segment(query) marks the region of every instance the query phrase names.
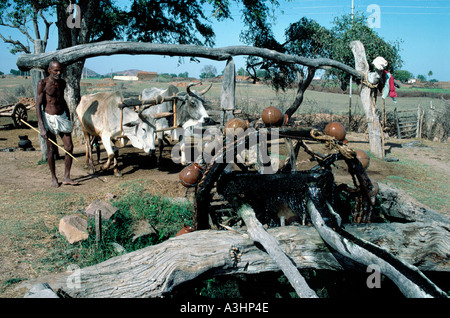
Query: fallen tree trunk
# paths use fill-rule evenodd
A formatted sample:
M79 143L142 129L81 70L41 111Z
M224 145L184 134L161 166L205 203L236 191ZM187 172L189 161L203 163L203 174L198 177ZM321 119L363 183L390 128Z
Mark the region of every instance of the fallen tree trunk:
M213 277L218 275L244 273L253 274L279 270L278 266L271 257L254 245L253 241L236 232L206 230L194 232L170 239L163 243L110 259L97 265L84 268L77 271L54 274L21 283L17 288L29 288L38 283L47 282L55 291L60 288L73 297L163 297L179 284L193 279L203 274L207 277ZM358 237L378 245L410 264L415 264L422 271L450 272L448 249L450 238L449 232L442 228L431 227L428 223L410 223L351 225L345 226L346 230ZM332 270L337 271L344 269L342 262L328 248L314 228L310 226L287 226L267 230L279 243L281 248L296 265L300 269ZM231 257L232 247L238 247L241 256L239 262L235 263Z
M220 231L206 230L194 232L173 238L163 243L113 258L99 264L69 272L57 273L21 282L16 288L29 288L39 283L48 283L54 291L61 289L73 297L162 297L173 290L179 284L201 276L206 278L220 275L241 273L250 274L274 271L279 271L279 267L272 258L254 244L251 239L235 231ZM423 272L440 272L450 274L450 220L438 213L418 203L402 191L379 183L380 190L378 195L384 215L395 218L408 223L343 224L343 229L358 238L372 243L392 254L402 261L415 266ZM270 228L266 231L277 240L280 247L299 269L309 269L340 271L354 264L340 257L326 245L314 227L310 226L288 226L286 227ZM241 254L240 259L236 262L229 253Z

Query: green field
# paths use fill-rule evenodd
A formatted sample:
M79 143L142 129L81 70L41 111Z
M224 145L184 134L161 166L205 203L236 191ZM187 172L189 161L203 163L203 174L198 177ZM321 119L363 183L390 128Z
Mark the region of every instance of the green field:
M236 108L242 110L246 113L259 113L268 106L276 106L285 111L290 106L294 99L297 90L293 89L277 92L269 86L261 84L236 83ZM335 93L307 90L302 104L296 114L315 113L348 114L349 104L349 95L344 93ZM104 79L82 79L81 95L97 92L120 90L125 97L132 96L138 96L144 88L154 87L167 88L169 82L147 81L123 81ZM8 100L22 96L17 96L17 92L25 92L26 97L32 97L31 80L22 78L0 78L0 104L4 105ZM431 104L437 109L444 109L444 103L440 98L422 97L398 97L396 105L390 97L386 101L386 111L393 111L395 107L399 109L416 109L419 105L423 108L429 108ZM220 103L221 83L215 83L205 98L211 108L218 108ZM358 95L356 86L354 86L354 92L351 100L352 114L363 114L361 103ZM447 94L449 90L440 89L432 89L432 91ZM400 91L419 90L416 88L401 88ZM379 97L377 105L381 108L381 97ZM185 90L181 86L180 91ZM113 82L113 86L108 85Z

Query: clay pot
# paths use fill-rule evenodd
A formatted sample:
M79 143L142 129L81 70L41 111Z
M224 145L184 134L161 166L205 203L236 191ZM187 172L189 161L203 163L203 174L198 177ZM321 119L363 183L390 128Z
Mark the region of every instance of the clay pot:
M337 122L330 122L330 123L326 125L324 132L328 135L333 137L339 141L343 141L345 140L346 132L345 128L341 123Z
M284 117L284 121L283 126L287 125L289 121L290 118L289 118L288 114L285 114Z
M287 116L284 115L281 110L275 107L271 106L266 108L265 108L262 113L262 119L267 128L272 126L277 127L278 127L282 126L285 122Z
M203 172L203 170L199 164L195 163L191 164L192 165L187 166L180 172L179 177L181 184L186 187L192 187L196 185L200 180L202 176Z
M194 231L196 230L192 227L185 224L179 231L176 235L177 236L178 236L189 233Z
M32 146L32 144L30 140L29 140L27 135L23 135L25 136L19 136L19 140L20 139L18 144L19 148L25 149L33 147Z
M370 158L367 152L358 149L357 151L356 149L356 157L361 163L364 169L367 169L369 166L370 162Z
M239 134L239 133L244 131L249 127L249 123L248 120L244 120L237 118L232 118L225 124L224 129L224 134L230 133L231 134Z

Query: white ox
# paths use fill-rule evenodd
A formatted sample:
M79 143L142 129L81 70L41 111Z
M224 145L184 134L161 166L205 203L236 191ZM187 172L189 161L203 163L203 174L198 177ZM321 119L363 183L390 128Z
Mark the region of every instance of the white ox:
M147 154L153 154L155 151L155 143L154 130L155 132L154 120L148 119L131 109L124 107L122 114L120 107L122 100L122 96L120 92L104 92L94 94L84 95L76 109L76 112L81 124L86 142L86 164L88 164L93 168L92 154L90 144L90 136L100 138L106 151L108 158L107 162L101 167L105 170L111 166L111 162L114 161L114 169L115 175L120 175L117 166L117 161L114 151L113 143L124 136L123 141L124 146L128 139L133 146L139 149L143 149Z
M199 125L203 125L207 126L217 124L208 114L204 106L204 102L202 96L208 92L212 85L197 93L190 88L195 85L201 85L201 83L191 83L186 88L186 92L178 92L178 88L171 84L167 89L154 88L144 89L142 93L142 100L150 100L155 98L159 95L166 97L171 97L175 95L177 100L176 105L177 114L176 127L182 127L186 131L191 127ZM172 111L173 102L170 101L154 106L148 108L141 113L150 120L159 113L166 113ZM160 130L166 128L173 127L173 118L168 119L164 118L154 119L156 130ZM164 145L164 132L158 132L157 138L160 151L158 161L159 162L161 158ZM181 162L184 166L187 162L184 150L184 138L187 134L180 139L181 151ZM172 130L172 140L177 139L176 130Z

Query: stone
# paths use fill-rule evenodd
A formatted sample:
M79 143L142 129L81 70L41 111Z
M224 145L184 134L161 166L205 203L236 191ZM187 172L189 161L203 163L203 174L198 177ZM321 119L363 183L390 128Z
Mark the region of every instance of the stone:
M115 207L110 203L101 199L100 199L93 201L87 208L85 212L89 218L95 218L95 213L98 209L99 210L101 211L101 215L102 221L106 221L110 219L118 210L119 209Z
M156 230L148 221L144 220L139 220L141 221L138 221L132 225L132 236L133 234L132 240L133 242L137 239L144 236L153 234L157 234Z
M110 244L111 244L116 252L120 254L125 254L129 252L121 245L115 242L111 242Z
M114 200L116 197L117 196L113 194L108 192L108 193L105 194L105 198L110 201Z
M63 217L60 221L59 226L59 230L60 234L64 236L69 243L72 244L87 239L89 235L87 229L88 224L86 220L76 215L68 215L70 216Z
M41 283L39 284L33 285L30 289L24 296L24 298L59 298L58 296L51 288L47 283Z

